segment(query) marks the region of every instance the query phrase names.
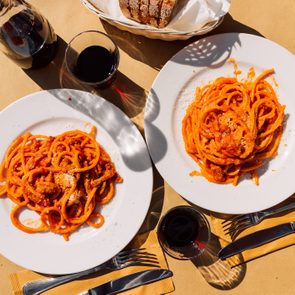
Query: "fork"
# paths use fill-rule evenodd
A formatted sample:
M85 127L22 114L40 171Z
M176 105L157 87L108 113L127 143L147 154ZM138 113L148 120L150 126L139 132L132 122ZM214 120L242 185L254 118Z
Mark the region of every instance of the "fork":
M119 252L118 254L109 260L102 264L93 268L83 271L67 275L58 276L53 278L29 282L24 285L22 289L24 295L36 295L40 294L45 291L62 284L92 274L101 270L117 270L125 268L130 266L137 265L147 265L158 266L157 258L155 254L148 253L145 248L138 248Z
M284 206L273 209L266 210L248 214L238 215L230 218L222 222L223 229L225 234L230 235L232 239L233 238L237 236L237 234L246 229L261 222L261 221L267 217L295 208L295 201Z

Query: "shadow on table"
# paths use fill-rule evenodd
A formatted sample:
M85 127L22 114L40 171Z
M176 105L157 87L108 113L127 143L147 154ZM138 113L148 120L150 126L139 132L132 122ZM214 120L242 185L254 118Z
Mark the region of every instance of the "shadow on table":
M238 286L243 280L245 276L247 267L245 263L243 263L243 259L242 255L238 254L238 259L237 257L233 257L227 260L223 260L219 259L218 254L221 249L220 238L211 232L210 240L206 247L204 252L199 256L195 258L191 259L191 261L196 267L200 272L208 284L212 286L217 289L224 290L229 290L234 288ZM188 202L188 203L198 211L200 211L209 216L213 214L214 216L214 213ZM224 215L218 213L219 218ZM230 260L232 263L231 265Z
M121 109L129 118L133 118L142 114L134 123L138 126L142 132L143 111L146 101L147 94L145 90L132 81L122 73L118 71L116 79L112 85L108 88L103 89L99 89L80 83L70 75L65 66L64 59L64 55L67 44L64 40L59 37L58 42L59 46L57 54L54 60L47 66L43 68L32 70L24 70L24 72L44 90L64 88L74 89L86 91L101 96Z
M172 41L166 41L154 39L151 39L133 34L126 31L122 31L106 22L102 21L105 30L113 39L119 47L122 50L132 58L137 60L154 68L160 70L168 60L184 47L198 40L208 36L222 33L235 32L252 34L264 37L260 33L252 28L233 19L231 15L227 13L221 25L206 35L195 36L187 40L179 41L180 40Z
M30 70L24 70L25 73L43 89L45 90L47 89L51 89L60 88L59 77L60 70L63 62L65 49L66 49L67 44L62 38L58 36L58 50L56 55L53 61L43 68Z
M122 110L128 117L132 119L142 133L143 133L143 111L146 103L147 95L146 91L135 83L122 73L119 70L117 73L116 78L112 85L106 88L100 89L81 83L71 76L63 63L60 73L60 84L62 88L74 89L86 91L91 93L102 97L108 101L112 103Z
M233 268L227 260L222 260L218 258L218 253L221 247L217 236L211 233L211 240L206 249L200 256L190 260L196 266L208 284L212 286L217 289L224 290L228 290L232 289L236 287L241 283L245 276L246 272L246 264L240 264L234 267Z
M147 231L155 230L159 221L163 207L165 191L164 190L164 181L155 167L153 165L153 190L152 197L149 209L144 222L139 232L140 233L149 232Z
M162 107L159 97L156 91L151 87L149 99L145 107L145 129L148 135L149 145L149 149L151 156L152 154L153 162L156 164L163 158L167 152L168 144L166 136L158 126L154 122L157 118L159 114Z

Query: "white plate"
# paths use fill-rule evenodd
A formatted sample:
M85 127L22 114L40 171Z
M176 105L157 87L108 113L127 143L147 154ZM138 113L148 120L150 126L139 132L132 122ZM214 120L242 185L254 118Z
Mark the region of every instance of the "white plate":
M102 98L86 92L66 89L39 92L22 98L6 108L0 114L0 136L1 140L0 159L2 160L5 151L13 139L28 130L35 134L55 135L71 129L89 130L89 122L97 127L97 139L110 155L119 173L123 177L124 183L116 185L116 194L111 203L104 206L102 212L105 218L105 224L99 229L86 226L71 235L70 240L66 242L62 236L50 232L33 234L24 233L13 226L9 216L12 204L8 198L0 199L0 253L10 260L19 265L38 272L50 274L61 274L77 272L93 267L108 260L125 247L138 231L145 217L149 207L152 191L152 172L150 160L144 140L135 125L116 107Z
M147 143L152 158L157 168L165 180L181 195L189 201L203 208L217 212L237 214L258 211L275 205L287 198L295 191L295 182L292 176L295 166L295 153L294 149L295 137L295 104L294 93L295 59L293 55L285 49L272 41L257 36L241 33L227 33L203 38L187 46L174 56L164 67L160 72L151 89L146 107L145 120L145 128ZM233 76L233 65L227 62L228 58L234 58L242 72L244 77L252 65L258 75L262 70L274 67L276 80L279 85L277 91L280 102L286 105L286 124L277 157L265 164L259 172L260 176L260 183L258 187L249 179L242 180L236 187L232 185L223 185L211 183L202 177L192 177L188 174L197 168L196 164L186 152L184 146L181 131L181 122L185 114L186 109L193 99L196 86L205 84L220 76Z

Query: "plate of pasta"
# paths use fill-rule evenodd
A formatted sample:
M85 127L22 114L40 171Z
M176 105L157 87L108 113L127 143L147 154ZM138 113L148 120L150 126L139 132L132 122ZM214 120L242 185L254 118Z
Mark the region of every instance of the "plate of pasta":
M102 98L86 92L66 89L37 92L20 99L3 110L0 114L0 121L3 126L0 130L2 140L0 152L1 163L0 208L1 221L0 226L0 253L8 259L21 266L38 272L50 274L62 274L78 272L101 264L112 257L126 246L140 229L148 210L152 192L152 172L150 159L144 140L136 127L122 111Z
M147 101L145 117L145 133L150 154L158 170L171 187L188 201L205 209L226 214L238 214L254 212L271 207L283 201L294 193L295 185L290 178L295 160L295 143L294 126L295 102L293 98L293 82L295 59L293 55L280 45L261 37L242 33L227 33L203 38L185 47L167 62L154 82Z

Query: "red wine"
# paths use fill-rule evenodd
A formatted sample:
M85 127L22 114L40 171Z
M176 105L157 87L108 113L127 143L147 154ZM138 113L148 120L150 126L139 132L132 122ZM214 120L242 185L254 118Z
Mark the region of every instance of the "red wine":
M161 234L166 242L170 247L183 247L188 246L194 242L197 238L199 233L199 225L197 217L193 213L192 211L186 208L178 208L168 213L163 219L159 230Z
M101 82L110 76L116 71L116 67L118 63L118 55L116 51L112 52L101 46L96 45L90 46L85 49L79 54L74 72L77 77L81 80L86 82L95 83Z
M47 20L43 18L40 14L30 9L24 9L19 12L8 19L8 21L3 24L0 30L0 38L4 41L3 43L6 48L5 53L19 65L25 69L35 69L47 65L55 56L57 52L57 37Z

